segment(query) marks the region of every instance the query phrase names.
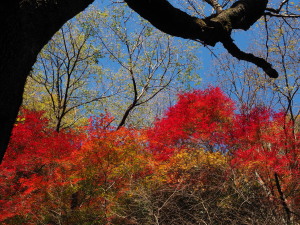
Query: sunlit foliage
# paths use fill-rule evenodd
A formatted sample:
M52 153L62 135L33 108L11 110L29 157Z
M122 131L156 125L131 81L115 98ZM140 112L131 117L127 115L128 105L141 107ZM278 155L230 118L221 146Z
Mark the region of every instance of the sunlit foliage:
M218 88L212 87L205 90L197 90L178 95L178 103L169 108L165 115L156 121L151 128L137 130L126 126L116 129L113 125L114 118L107 113L90 119L89 125L59 132L49 126L48 120L39 112L23 109L15 125L11 142L0 171L0 196L1 210L0 219L3 224L217 224L278 224L278 221L298 223L300 203L299 132L295 129L295 125L284 113L276 112L262 106L254 107L250 109L236 110L234 102Z

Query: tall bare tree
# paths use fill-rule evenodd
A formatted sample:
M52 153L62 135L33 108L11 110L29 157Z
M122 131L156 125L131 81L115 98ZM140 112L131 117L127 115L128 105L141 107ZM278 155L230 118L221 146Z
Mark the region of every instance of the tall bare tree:
M30 85L27 85L24 97L24 103L26 107L45 111L51 123L55 128L57 132L64 128L71 127L84 117L83 111L92 109L89 106L115 94L119 88L112 90L113 84L113 79L104 79L104 73L101 67L98 63L99 57L101 58L101 48L93 43L94 41L91 34L92 30L87 27L82 26L84 19L78 16L75 20L66 23L46 46L39 55L33 71L28 79ZM39 99L33 98L31 93L32 93Z
M159 95L163 95L171 91L184 91L187 87L191 83L195 80L200 80L200 76L196 72L200 64L195 54L196 46L189 42L183 43L179 40L169 36L155 29L143 20L142 20L125 7L115 6L109 6L109 12L97 13L92 20L97 20L100 26L94 26L94 32L101 45L104 49L103 52L106 57L102 60L111 66L111 76L117 76L119 81L117 85L120 87L119 93L113 97L113 100L109 99L106 107L109 112L113 112L119 128L127 124L128 119L132 117L137 108L141 108L157 98ZM141 114L136 116L144 117L147 122L155 119L151 112L146 115ZM90 20L91 24L94 21ZM107 66L103 65L104 69ZM182 79L183 75L186 78Z

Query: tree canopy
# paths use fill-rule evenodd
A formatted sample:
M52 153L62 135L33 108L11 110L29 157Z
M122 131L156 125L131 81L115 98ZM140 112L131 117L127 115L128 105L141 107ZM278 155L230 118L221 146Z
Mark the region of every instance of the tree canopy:
M112 125L113 118L108 114L104 114L90 118L88 126L56 132L54 128L49 127L49 121L43 117L43 112L22 109L14 128L12 138L3 162L0 166L0 197L1 209L0 222L7 224L141 224L149 225L154 224L273 224L296 224L300 222L300 131L294 128L293 123L284 113L260 106L247 110L238 109L233 101L220 88L212 87L203 90L196 90L180 94L178 102L167 110L161 118L156 120L152 127L141 129L122 127L118 129Z
M1 81L0 85L0 122L1 126L0 133L0 150L2 159L7 146L12 128L18 113L19 108L22 102L22 96L26 79L32 67L36 60L38 54L44 46L66 21L85 9L94 0L53 0L47 1L25 0L14 0L2 3L0 17L1 22L0 49L0 77ZM264 70L267 75L274 78L278 77L278 72L264 59L255 55L241 51L233 41L230 36L233 30L239 29L248 30L260 17L265 16L280 18L288 18L289 17L298 18L297 11L297 7L292 7L292 3L288 0L280 2L276 2L265 0L244 0L236 1L230 6L231 1L225 1L219 4L216 0L208 0L204 1L215 9L215 13L201 19L173 6L166 0L125 0L128 6L160 30L171 35L194 40L200 42L205 45L209 45L213 46L220 41L230 54L240 60L245 60L253 63Z

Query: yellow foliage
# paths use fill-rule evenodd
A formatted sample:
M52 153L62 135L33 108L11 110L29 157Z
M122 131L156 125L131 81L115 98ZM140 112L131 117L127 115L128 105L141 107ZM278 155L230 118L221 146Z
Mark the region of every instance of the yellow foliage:
M175 166L181 169L187 170L192 168L195 167L199 167L204 165L208 166L217 167L221 167L227 165L227 161L225 156L219 152L209 152L205 151L202 149L182 149L176 154L171 158L171 162L172 166Z

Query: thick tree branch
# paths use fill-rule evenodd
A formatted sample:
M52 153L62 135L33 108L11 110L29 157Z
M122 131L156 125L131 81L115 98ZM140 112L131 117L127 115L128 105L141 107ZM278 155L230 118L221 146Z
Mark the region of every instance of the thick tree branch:
M208 45L214 46L216 43L221 41L224 37L229 35L233 29L240 29L247 30L262 16L267 6L268 0L240 0L233 4L231 8L224 10L220 13L203 19L191 16L177 8L173 7L167 0L125 0L126 3L141 16L147 20L157 28L164 32L174 36L195 40L199 40Z
M246 53L242 51L236 46L231 38L229 38L227 39L222 41L222 43L226 50L233 56L240 60L242 60L250 62L263 69L266 74L270 77L273 78L277 78L278 76L278 72L274 69L273 69L271 64L266 61L265 59L255 56L254 55L250 53Z
M219 13L203 19L196 18L174 7L166 0L125 0L130 7L136 11L156 27L162 31L171 35L194 40L201 41L202 44L214 46L217 42L221 42L231 55L232 55L240 60L244 60L252 63L263 69L267 75L273 78L277 78L278 74L276 70L272 68L271 64L264 59L242 51L234 44L230 36L232 29L240 29L247 30L264 14L268 1L266 0L241 0L234 3L231 8L223 11L219 10ZM209 0L204 1L209 2L215 7L218 1Z

